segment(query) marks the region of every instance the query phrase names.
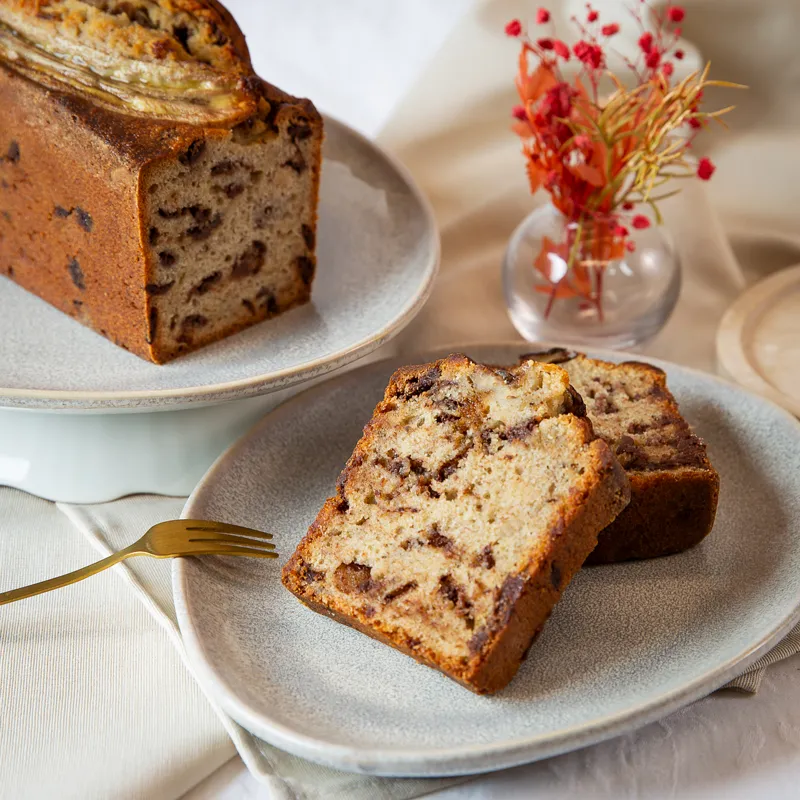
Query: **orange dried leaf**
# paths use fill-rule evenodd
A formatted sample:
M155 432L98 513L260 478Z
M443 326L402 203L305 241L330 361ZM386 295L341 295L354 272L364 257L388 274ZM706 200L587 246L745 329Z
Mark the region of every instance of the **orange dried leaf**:
M531 159L526 162L526 169L530 186L531 194L534 194L544 183L546 176L546 172L538 167Z
M541 62L533 72L528 72L527 55L524 50L520 55L519 68L516 83L520 98L524 104L535 102L550 88L557 85L558 81L550 67Z
M575 175L595 187L603 186L605 183L602 172L595 167L585 164L580 164L573 166L567 168Z
M616 260L624 257L625 253L625 243L623 239L619 238L614 240L613 244L608 247L608 251L607 260Z
M527 121L518 120L512 125L511 130L523 139L527 139L534 136L535 132L529 122Z

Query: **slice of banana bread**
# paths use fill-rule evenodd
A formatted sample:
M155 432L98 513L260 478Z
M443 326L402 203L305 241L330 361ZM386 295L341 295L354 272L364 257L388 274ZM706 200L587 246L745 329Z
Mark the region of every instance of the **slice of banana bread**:
M667 386L664 371L645 363L631 362L615 364L590 358L581 354L558 348L545 352L521 356L522 363L531 358L560 365L568 372L572 386L582 395L595 432L608 443L627 472L631 485L631 503L599 536L598 546L585 563L594 564L655 557L681 552L699 543L712 529L718 500L719 477L707 457L705 445L690 429Z
M596 544L597 534L628 504L629 490L626 475L606 444L595 437L564 369L530 361L508 370L485 367L457 354L431 364L401 369L394 376L338 482L336 495L328 500L283 571L283 584L307 605L392 646L437 669L477 693L493 693L510 682L567 584Z

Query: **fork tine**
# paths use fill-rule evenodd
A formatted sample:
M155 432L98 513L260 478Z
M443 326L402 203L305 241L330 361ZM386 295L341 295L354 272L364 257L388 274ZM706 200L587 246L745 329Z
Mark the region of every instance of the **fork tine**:
M235 534L240 534L265 539L273 539L272 534L241 526L235 525L228 523L207 521L203 520L183 520L185 530L192 531L225 532Z
M189 543L210 542L217 542L221 544L236 545L241 545L264 549L275 549L275 544L261 540L219 532L220 533L204 533L195 537L188 539Z
M254 548L238 547L220 547L216 546L185 554L190 556L203 555L228 556L243 556L261 558L279 558L279 554L271 550L263 550Z
M238 534L258 539L268 540L273 538L273 534L240 526L232 525L225 523L220 523L218 530L223 533Z

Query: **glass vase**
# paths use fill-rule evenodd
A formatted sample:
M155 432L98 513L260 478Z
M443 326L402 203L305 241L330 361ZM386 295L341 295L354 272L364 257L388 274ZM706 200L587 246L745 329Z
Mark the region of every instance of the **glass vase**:
M504 259L503 276L505 297L511 321L527 341L617 349L634 348L658 333L670 317L679 296L681 279L679 258L661 226L651 226L643 230L631 230L625 238L615 235L617 221L601 217L579 223L570 221L550 204L533 211L512 234Z

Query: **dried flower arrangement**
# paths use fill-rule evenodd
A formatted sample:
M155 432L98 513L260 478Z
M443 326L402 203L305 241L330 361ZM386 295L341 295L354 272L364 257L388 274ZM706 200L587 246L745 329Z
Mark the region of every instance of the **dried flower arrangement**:
M634 80L630 89L606 66L612 38L621 31L618 22L602 23L599 12L587 2L586 21L571 17L581 36L571 48L553 35L550 11L541 7L535 16L540 36L529 36L519 19L508 23L505 34L519 39L522 46L516 83L521 103L513 108L514 130L522 139L531 193L543 187L567 221L565 241L554 242L546 238L534 266L546 283L535 288L550 295L546 316L556 299L578 297L595 307L602 321L602 283L604 266L636 247L629 230L649 228L652 219L641 210L649 207L656 222L662 222L657 203L680 191L658 192L673 178L710 179L715 169L710 159L702 158L695 164L686 157L697 134L733 107L713 112L700 111L704 90L710 86L738 87L730 82L708 80L709 65L674 83L675 62L685 58L679 44L684 9L674 4L654 11L645 0L640 0L630 11L640 31L637 60L623 59ZM564 77L563 67L575 56L580 70L572 83ZM614 90L603 98L600 93L601 79L608 77ZM654 25L650 31L645 27L645 13Z

